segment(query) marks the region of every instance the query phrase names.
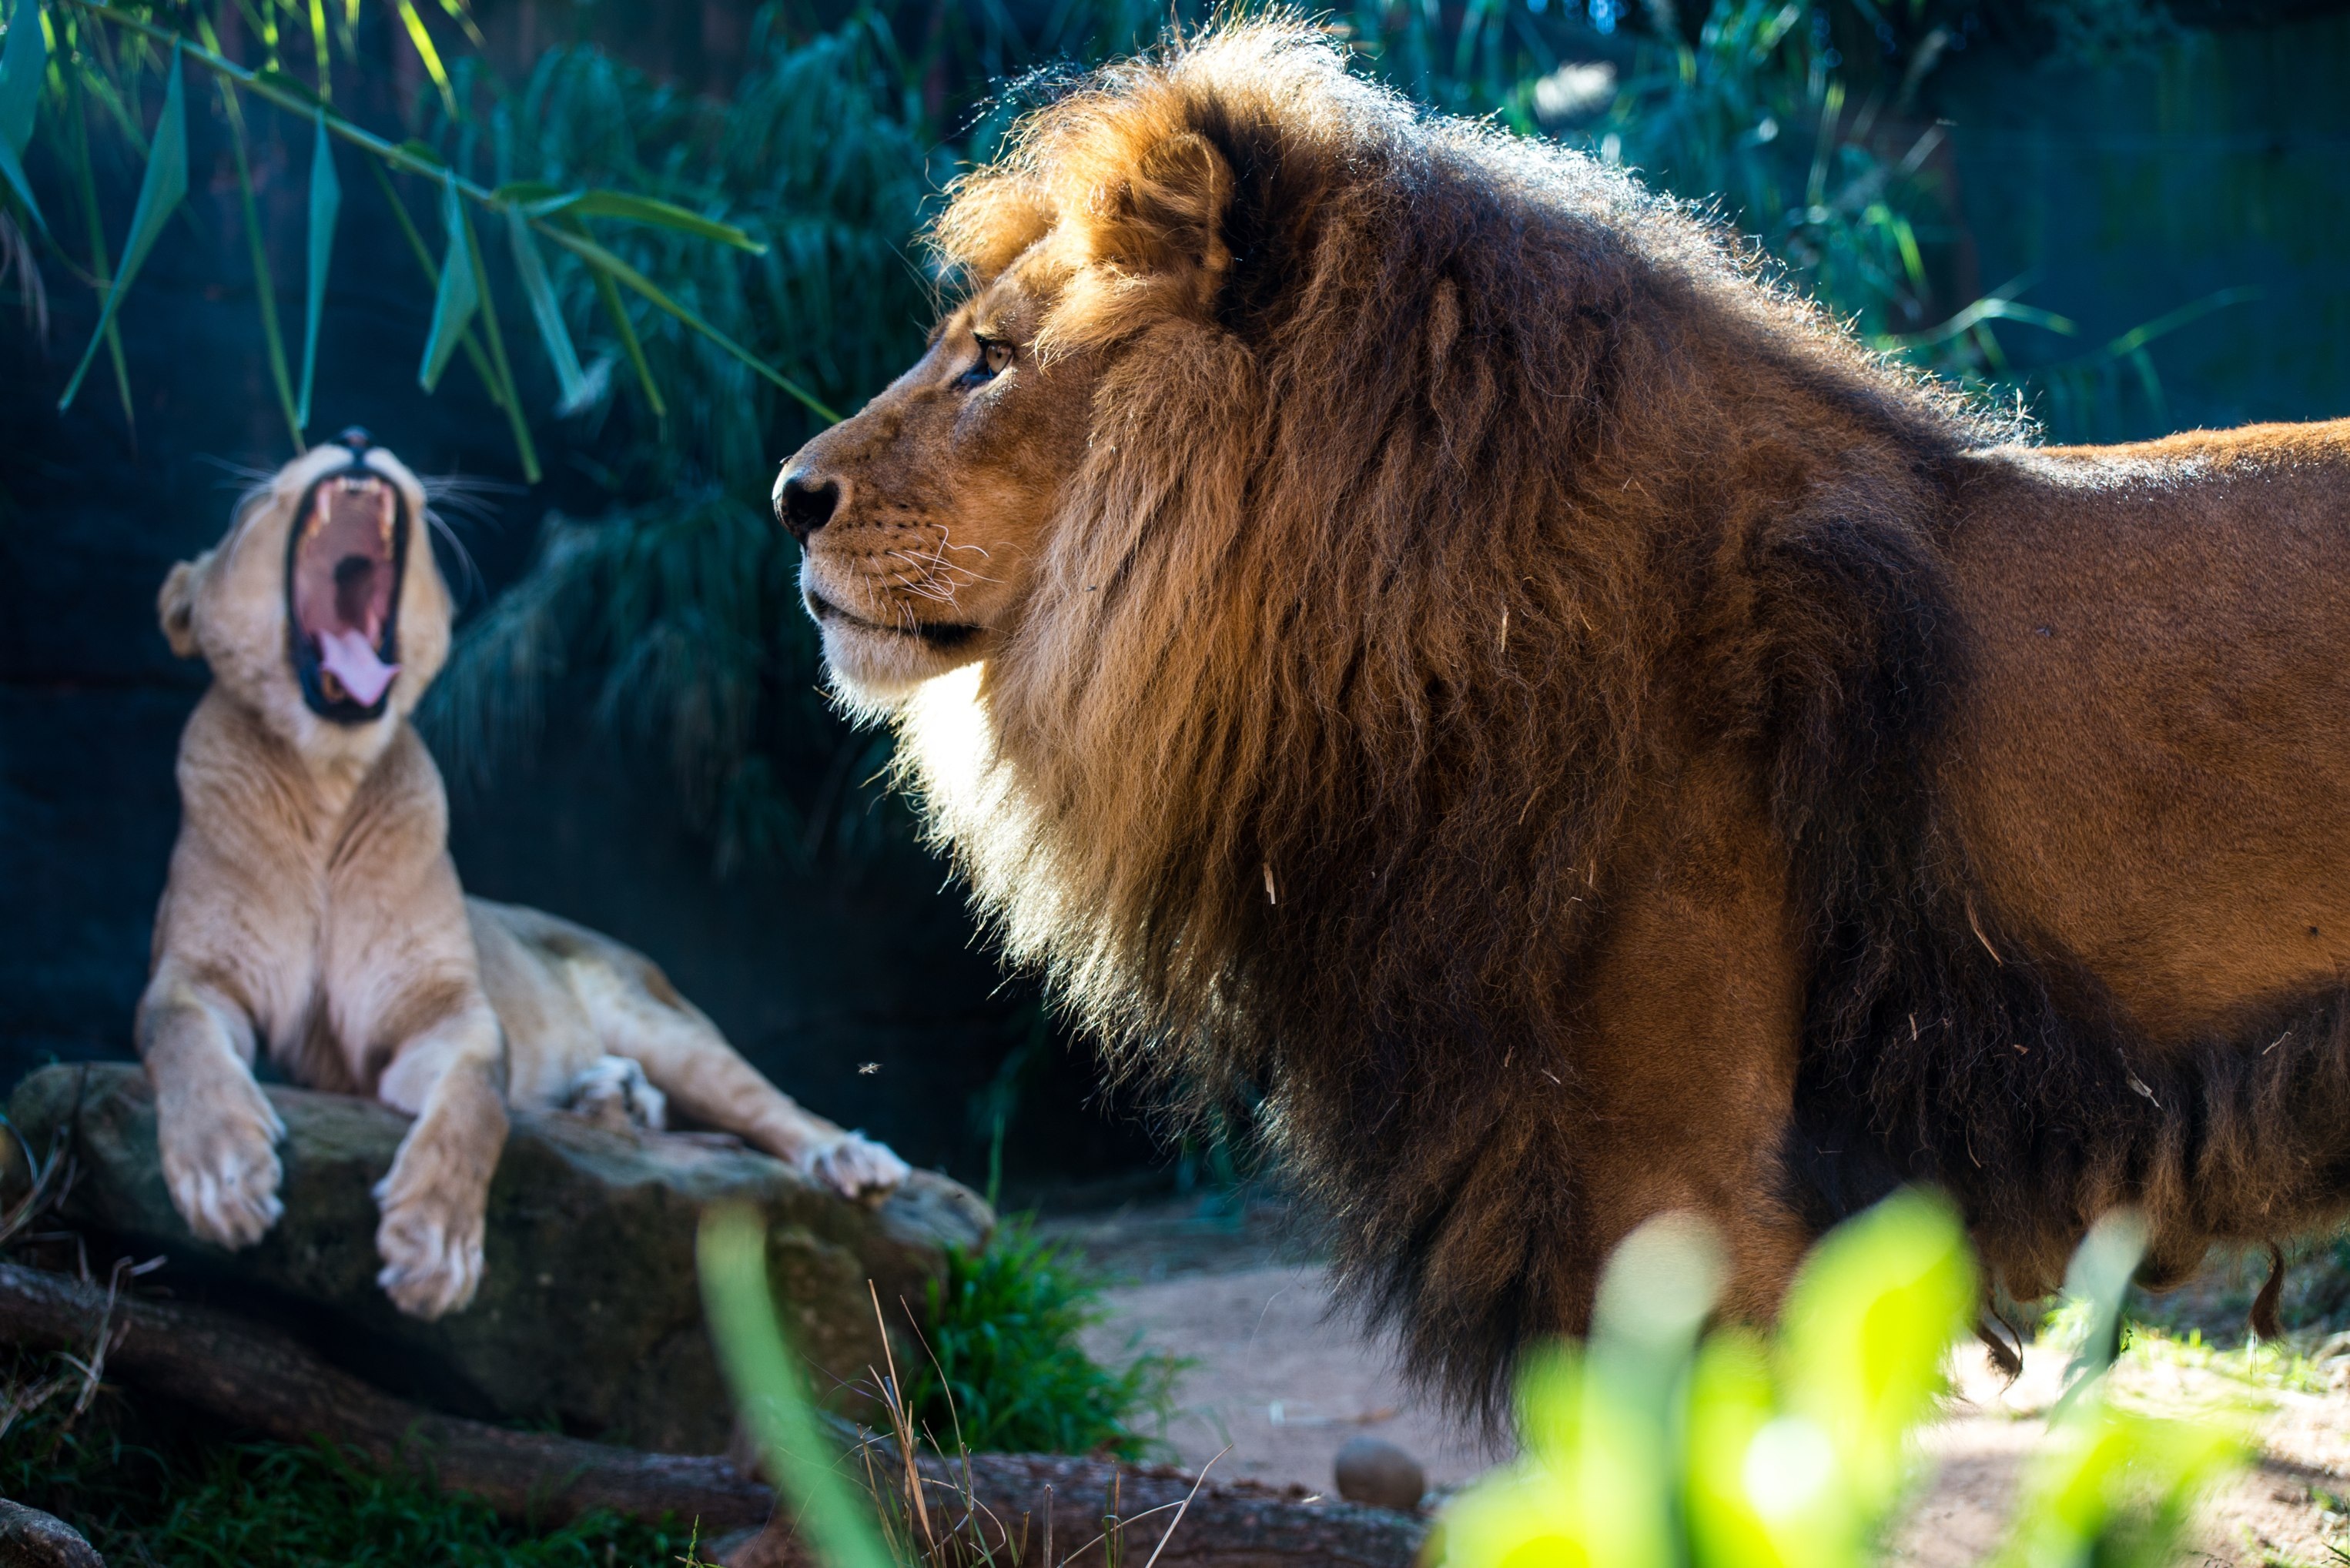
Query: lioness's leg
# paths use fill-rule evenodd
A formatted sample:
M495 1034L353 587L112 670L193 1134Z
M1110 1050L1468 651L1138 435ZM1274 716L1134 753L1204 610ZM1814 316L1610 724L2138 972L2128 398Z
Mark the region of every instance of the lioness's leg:
M250 1073L255 1039L249 1017L218 990L195 979L178 960L167 956L159 963L138 1008L134 1038L157 1096L158 1135L163 1174L175 1207L195 1235L234 1250L256 1241L283 1214L277 1192L283 1172L274 1148L286 1128Z
M379 1099L416 1117L389 1172L374 1189L382 1214L376 1242L384 1264L377 1281L404 1312L430 1320L470 1303L481 1282L485 1200L508 1128L502 1090L500 1035L495 1017L476 992L453 1013L411 1040L395 1057L378 1085Z
M758 1148L775 1155L847 1196L888 1190L905 1181L910 1168L887 1147L812 1114L777 1089L740 1055L706 1020L663 1003L633 980L600 961L574 959L567 963L572 986L587 1008L607 1052L636 1061L672 1106L692 1119L740 1136Z

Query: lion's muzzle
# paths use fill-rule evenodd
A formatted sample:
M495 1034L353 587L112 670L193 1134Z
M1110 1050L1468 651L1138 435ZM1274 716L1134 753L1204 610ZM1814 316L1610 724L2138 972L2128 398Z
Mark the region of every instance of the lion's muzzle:
M356 443L352 463L317 481L304 498L287 545L286 584L289 652L306 702L318 716L341 723L365 723L380 716L388 691L400 672L396 621L411 529L406 506L396 486L367 465L363 447Z

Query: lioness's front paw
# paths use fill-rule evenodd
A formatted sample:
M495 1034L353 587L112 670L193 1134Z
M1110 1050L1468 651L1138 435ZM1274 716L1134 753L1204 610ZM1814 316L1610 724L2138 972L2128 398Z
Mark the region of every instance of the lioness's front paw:
M804 1157L803 1168L811 1176L848 1198L883 1193L899 1187L910 1176L910 1168L889 1147L852 1131L833 1143L818 1147Z
M479 1200L470 1204L428 1189L402 1197L388 1196L399 1174L397 1170L376 1187L375 1195L384 1207L375 1242L384 1264L376 1280L402 1312L430 1321L469 1304L477 1292L483 1271L484 1213Z
M255 1243L283 1214L278 1192L283 1170L273 1146L286 1135L284 1126L257 1087L247 1096L229 1095L184 1107L165 1119L159 1130L162 1170L175 1208L197 1237L234 1250Z

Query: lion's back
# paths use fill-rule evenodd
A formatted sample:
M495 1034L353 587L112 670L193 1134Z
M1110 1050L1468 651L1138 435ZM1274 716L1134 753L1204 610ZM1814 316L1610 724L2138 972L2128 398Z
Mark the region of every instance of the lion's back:
M1980 455L1950 543L1951 576L1968 651L1967 701L1959 705L1951 754L1952 794L1993 898L2038 929L2057 931L2156 1037L2178 1039L2215 1024L2246 995L2296 993L2350 962L2350 421L2185 434L2123 447L1995 451Z

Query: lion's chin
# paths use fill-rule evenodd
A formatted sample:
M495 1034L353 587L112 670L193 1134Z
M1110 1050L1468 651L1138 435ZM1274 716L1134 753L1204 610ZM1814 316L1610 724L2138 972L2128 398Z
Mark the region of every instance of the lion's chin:
M811 592L807 594L808 607L819 625L829 685L850 709L875 717L896 712L925 682L983 659L990 638L985 628L964 625L919 625L910 629L890 628L856 617Z

